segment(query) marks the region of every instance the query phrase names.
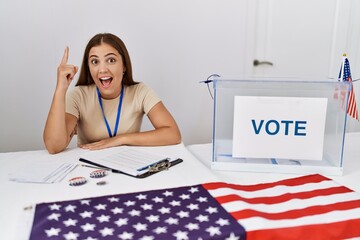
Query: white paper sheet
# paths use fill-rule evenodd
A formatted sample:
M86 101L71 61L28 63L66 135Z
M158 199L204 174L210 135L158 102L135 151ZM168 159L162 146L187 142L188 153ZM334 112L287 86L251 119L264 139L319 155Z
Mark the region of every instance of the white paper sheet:
M75 164L56 161L48 161L44 161L26 164L21 167L14 172L9 174L9 180L17 182L42 183L54 183L59 182L78 165Z

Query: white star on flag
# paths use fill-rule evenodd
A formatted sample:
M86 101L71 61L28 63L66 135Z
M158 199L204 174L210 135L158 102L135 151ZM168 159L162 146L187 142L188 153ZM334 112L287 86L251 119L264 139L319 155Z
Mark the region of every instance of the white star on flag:
M186 240L190 239L188 237L188 233L184 231L178 231L173 234L176 238L176 240Z
M170 212L170 208L163 207L158 210L158 211L163 214L169 214Z
M147 224L138 223L132 226L137 230L135 231L146 231L147 229Z
M51 213L53 214L49 215L47 219L50 220L54 220L58 221L61 215L62 214L56 213Z
M83 205L90 205L90 200L82 200L79 202Z
M199 229L199 225L196 223L189 223L185 226L189 231L194 230L195 230Z
M150 222L159 222L159 216L155 215L151 215L145 218Z
M123 213L123 209L121 208L116 207L110 211L114 212L112 213L115 214L119 214Z
M72 226L76 226L77 220L69 218L69 219L63 222L65 226L66 225L67 227Z
M105 227L106 228L101 229L100 232L103 237L108 236L112 236L114 231L114 229Z
M152 205L150 204L144 204L140 206L144 209L142 210L151 210L152 209Z
M156 227L158 228L154 229L154 232L157 234L166 233L167 231L166 227Z
M115 224L119 227L123 226L128 224L128 219L126 218L119 218L116 222L115 220Z
M206 229L207 233L208 231L211 237L212 237L216 235L219 235L220 237L221 233L219 229L219 227L210 226L210 227Z
M106 210L107 205L105 204L99 204L95 206L96 210Z
M170 217L171 218L169 218L164 221L170 225L177 225L178 223L178 219Z
M109 222L110 218L110 216L102 214L102 215L96 218L100 223L107 222Z
M181 211L175 214L177 215L181 218L184 218L189 217L189 212L183 211Z
M57 204L53 204L49 206L51 210L60 210L60 208L61 206Z
M54 236L58 236L61 230L60 228L54 228L52 227L51 229L45 230L47 236L49 237Z
M133 239L133 235L135 234L128 232L124 231L126 232L124 232L117 236L121 239L124 240L129 240Z
M96 225L94 224L87 223L81 226L81 228L82 228L84 232L90 231L94 231Z
M72 205L69 205L65 207L65 211L67 212L72 211L70 212L75 212L76 206Z
M75 233L71 231L63 235L66 240L77 240L79 236L79 234L77 233Z
M142 194L140 194L135 197L139 200L145 200L146 199L146 195Z
M91 218L93 213L94 212L85 211L81 213L80 212L80 216L83 218Z
M112 197L108 199L110 200L108 201L113 202L119 202L119 198Z
M161 198L157 196L158 197L153 198L152 200L157 203L162 203L163 202L163 198Z

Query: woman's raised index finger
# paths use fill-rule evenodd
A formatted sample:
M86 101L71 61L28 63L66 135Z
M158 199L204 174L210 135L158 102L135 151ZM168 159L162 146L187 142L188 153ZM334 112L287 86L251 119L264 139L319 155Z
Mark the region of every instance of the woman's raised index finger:
M66 48L65 48L63 57L61 61L61 64L67 64L68 58L69 48L67 45Z

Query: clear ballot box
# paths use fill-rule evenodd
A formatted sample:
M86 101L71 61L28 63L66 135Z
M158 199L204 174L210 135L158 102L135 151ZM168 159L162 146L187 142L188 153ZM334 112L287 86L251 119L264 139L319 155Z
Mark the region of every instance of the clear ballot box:
M351 83L325 80L321 81L275 80L235 80L215 79L213 83L214 93L213 145L211 169L217 170L263 172L308 174L315 173L333 175L342 175L343 169L343 158L347 113L347 107L349 92L352 87Z

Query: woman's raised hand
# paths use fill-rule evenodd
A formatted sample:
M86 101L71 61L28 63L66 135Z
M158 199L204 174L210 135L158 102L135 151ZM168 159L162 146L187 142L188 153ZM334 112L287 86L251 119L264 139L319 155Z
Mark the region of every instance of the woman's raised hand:
M69 47L66 47L60 65L58 66L57 77L57 88L60 88L66 91L77 72L78 71L78 67L74 65L68 64Z

